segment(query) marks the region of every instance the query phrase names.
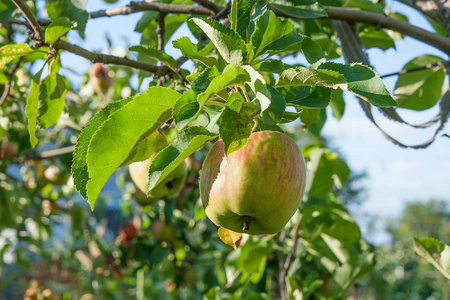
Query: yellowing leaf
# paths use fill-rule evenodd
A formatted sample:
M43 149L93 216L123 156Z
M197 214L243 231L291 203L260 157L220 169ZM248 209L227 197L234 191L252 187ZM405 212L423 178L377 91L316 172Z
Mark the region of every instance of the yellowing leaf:
M241 233L238 233L222 227L221 226L218 230L218 234L220 239L226 244L234 248L235 251L236 249L236 243L241 239L242 235Z

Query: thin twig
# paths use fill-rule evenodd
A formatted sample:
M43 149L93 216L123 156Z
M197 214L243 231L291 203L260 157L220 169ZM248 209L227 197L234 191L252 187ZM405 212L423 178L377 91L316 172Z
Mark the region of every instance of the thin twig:
M217 20L221 19L226 18L227 14L230 12L231 8L231 0L227 5L227 6L222 8L217 14L212 17L213 20Z
M380 76L381 78L385 78L398 75L401 75L413 72L424 70L432 68L439 66L445 67L446 62L447 64L450 63L450 61L441 61L432 64L428 64L423 66L416 67L408 69L405 69L398 72L389 73L384 75Z
M25 3L21 0L12 0L13 3L17 6L33 29L36 39L42 42L44 41L45 36L45 32L44 30L38 22L37 20Z
M216 13L218 13L224 8L208 0L192 0L202 6L215 12Z
M165 22L164 22L166 14L164 13L160 13L157 19L158 23L157 25L156 32L158 39L158 46L157 46L159 50L164 50L165 42Z
M18 157L14 159L13 160L14 163L22 163L29 160L39 160L48 159L62 155L73 152L75 150L75 146L67 146L69 147L65 147L57 149L46 151L36 155L25 155L27 156Z
M293 238L293 245L292 249L288 254L284 262L284 264L280 263L281 266L279 274L280 291L281 297L283 300L288 298L287 296L286 283L285 279L293 258L295 254L297 248L298 242L299 233L299 229L302 219L301 215L299 219L299 220L295 225L291 232L292 234L293 232L292 240Z

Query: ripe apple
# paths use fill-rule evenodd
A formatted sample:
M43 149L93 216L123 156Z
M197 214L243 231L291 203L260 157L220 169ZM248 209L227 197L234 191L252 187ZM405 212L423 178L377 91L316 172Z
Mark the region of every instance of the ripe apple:
M162 181L155 187L151 190L148 196L153 198L172 197L176 195L179 192L183 185L187 175L187 170L184 162L176 168ZM140 162L136 162L129 165L129 172L132 179L138 188L147 194L147 189L149 177L148 173L151 164L153 160L156 156L158 152L156 152L148 159Z
M306 168L303 156L299 148L291 138L281 132L267 131L259 131L251 134L246 145L240 149L226 156L224 152L224 144L222 140L217 141L211 148L204 161L200 181L200 195L208 218L217 225L236 232L251 234L274 234L280 231L295 213L304 194L306 177Z
M153 222L151 226L151 231L153 235L158 242L162 242L171 243L175 240L176 236L176 231L175 227L171 224L168 224L158 219L154 221Z

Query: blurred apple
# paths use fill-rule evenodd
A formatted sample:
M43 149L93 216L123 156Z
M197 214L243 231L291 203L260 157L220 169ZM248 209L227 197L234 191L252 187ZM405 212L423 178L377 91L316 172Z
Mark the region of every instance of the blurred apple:
M152 197L147 197L147 195L142 191L138 188L133 194L133 197L135 200L139 205L144 207L147 206L154 204L156 199Z
M0 159L7 158L12 158L16 156L18 152L16 146L13 144L9 142L3 142L1 143L0 152Z
M171 224L167 224L159 219L154 221L153 222L151 226L151 231L153 235L158 242L162 242L171 243L175 240L176 236L176 231L175 227Z
M108 74L106 69L99 63L95 63L91 68L89 71L89 80L94 90L97 94L105 94L109 88L113 85L113 80Z

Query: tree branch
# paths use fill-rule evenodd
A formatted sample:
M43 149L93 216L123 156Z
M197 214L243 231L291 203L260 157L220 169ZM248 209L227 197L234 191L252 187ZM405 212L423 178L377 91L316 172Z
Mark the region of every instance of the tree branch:
M29 160L38 160L47 159L73 152L75 150L75 146L67 146L69 147L65 147L57 149L46 151L39 154L27 155L20 157L15 158L13 159L13 163L22 163Z
M156 11L167 14L169 13L180 14L193 14L198 15L211 16L215 14L213 10L200 6L177 5L173 4L167 4L152 2L130 2L130 4L126 6L122 7L113 8L90 13L88 18L110 17L118 15L126 15L138 12L151 10Z
M450 34L450 1L441 1L441 3L437 3L437 1L433 0L398 0L398 1L407 5L417 10L421 13L432 19L442 26L446 31L448 36Z
M398 72L395 72L379 76L382 78L385 78L393 76L405 74L409 73L423 70L428 69L439 66L445 67L446 64L450 64L450 61L442 61L430 64L429 64L422 66L402 70Z
M403 21L382 15L382 14L348 8L326 6L325 8L328 14L328 18L331 19L341 20L349 22L356 22L378 26L393 30L433 46L447 54L450 55L450 40L438 34L427 31Z
M171 71L167 66L156 66L135 61L129 59L125 57L119 57L110 55L95 53L89 51L85 49L75 45L66 42L61 40L59 40L54 43L54 48L58 50L62 49L83 57L89 60L94 63L100 62L106 64L111 64L127 66L138 69L161 75L167 74Z
M292 249L288 254L283 264L281 261L280 264L279 280L280 288L280 293L281 297L283 300L288 299L288 297L286 287L286 276L297 248L299 235L299 228L301 224L302 218L300 215L298 222L295 225L291 232L292 235L293 245ZM283 240L284 242L284 238L283 236Z
M19 9L23 14L26 19L31 26L35 34L36 39L42 42L44 41L45 36L45 32L44 30L38 22L37 20L25 3L21 0L12 0L12 1Z

